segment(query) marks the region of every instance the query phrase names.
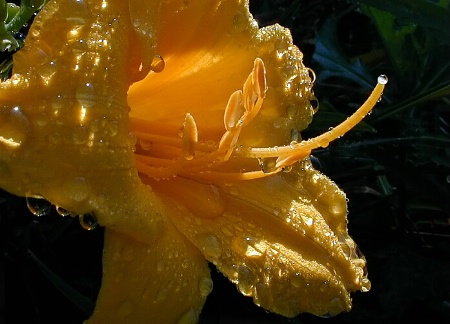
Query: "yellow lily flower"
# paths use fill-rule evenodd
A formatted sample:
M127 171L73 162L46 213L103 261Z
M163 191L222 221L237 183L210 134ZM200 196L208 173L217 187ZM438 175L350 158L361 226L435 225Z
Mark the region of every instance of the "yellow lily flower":
M349 130L367 114L381 95L386 80L383 76L366 103L344 123L314 139L302 141L298 133L307 127L313 115L313 72L303 65L301 52L293 43L288 30L278 25L260 29L249 12L248 1L232 0L191 1L95 0L52 0L45 6L32 25L24 48L15 55L13 76L0 85L0 187L21 196L43 197L55 205L76 214L94 214L99 224L106 227L102 287L90 323L195 323L212 286L207 261L211 262L236 285L240 291L268 310L290 317L306 311L320 316L351 310L350 292L370 289L365 262L346 230L346 196L333 182L312 167L308 157L313 148L323 147Z

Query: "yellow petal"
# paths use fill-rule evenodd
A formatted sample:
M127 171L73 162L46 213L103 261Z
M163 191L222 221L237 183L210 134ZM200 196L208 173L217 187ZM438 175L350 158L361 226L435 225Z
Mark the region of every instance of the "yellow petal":
M206 298L212 288L212 283L206 261L201 253L178 232L173 226L169 225L168 229L159 240L150 246L139 242L128 236L111 230L106 230L105 239L102 286L98 298L94 314L86 323L141 323L145 322L158 323L196 323Z
M170 208L169 217L185 236L202 251L207 259L234 282L242 293L252 297L257 304L269 310L291 317L303 312L309 312L318 315L334 314L351 309L350 292L369 289L370 284L366 277L364 258L358 254L356 246L346 231L346 202L344 193L331 181L312 167L309 162L305 162L288 173L246 182L204 184L180 178L169 181L150 181L152 186Z
M292 128L304 129L311 120L313 110L310 104L312 84L308 69L303 65L301 52L293 45L291 36L288 30L278 25L260 29L249 13L247 1L192 1L187 4L183 1L166 1L162 3L159 24L156 30L156 52L165 62L164 70L159 73L151 73L143 80L130 86L128 101L131 108L130 115L133 120L145 120L148 126L146 128L154 134L176 137L187 113L192 115L198 127L200 141L219 141L225 130L223 123L224 110L231 95L241 88L254 64L255 58L260 57L265 63L268 82L267 95L260 113L256 117L243 131L239 144L255 146L265 145L269 146L285 144L290 141ZM132 125L135 131L144 131L137 123ZM262 76L255 74L257 79L262 80Z
M77 214L94 213L100 224L127 232L143 241L151 242L159 234L165 221L162 215L162 208L154 194L140 182L134 163L134 139L128 128L128 107L126 101L128 87L138 71L138 63L135 55L135 36L128 8L128 3L123 1L108 1L105 7L97 1L50 1L40 13L31 27L25 46L14 57L14 68L12 78L0 84L0 187L21 196L34 195L42 196L54 204ZM149 9L154 2L147 2Z

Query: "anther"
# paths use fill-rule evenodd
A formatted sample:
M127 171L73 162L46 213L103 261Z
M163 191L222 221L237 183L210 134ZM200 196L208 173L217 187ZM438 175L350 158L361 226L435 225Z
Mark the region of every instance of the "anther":
M234 128L235 128L245 111L242 104L242 91L238 90L233 93L230 97L226 106L224 114L224 125L226 130L229 131Z
M257 96L260 98L264 99L265 97L267 88L266 75L265 67L263 62L261 58L256 58L254 62L254 66L251 76L252 74L252 79L253 89Z
M187 160L192 160L195 154L195 146L198 142L198 131L196 123L192 115L187 112L183 126L183 132L182 136L183 144L183 158Z
M330 142L342 136L355 126L371 111L382 95L385 85L387 82L387 77L383 75L378 78L378 84L377 84L369 97L357 111L343 122L331 130L311 139L306 140L296 144L295 143L278 148L276 152L270 148L242 148L236 151L235 154L241 156L258 158L277 157L276 168L281 168L292 164L310 155L311 151L320 147L327 147Z

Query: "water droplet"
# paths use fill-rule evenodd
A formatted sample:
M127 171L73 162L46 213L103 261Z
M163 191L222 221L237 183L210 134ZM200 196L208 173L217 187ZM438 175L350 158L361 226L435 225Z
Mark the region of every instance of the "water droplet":
M31 195L26 197L26 200L27 206L30 211L33 215L38 216L38 217L47 215L50 212L52 204L41 196L39 195Z
M255 302L259 305L265 308L270 308L273 304L273 298L271 292L269 288L266 284L262 283L257 283L255 286Z
M195 310L195 309L192 308L186 312L178 321L177 324L194 324L198 322L199 318L198 314Z
M199 286L200 293L202 297L205 297L209 295L213 288L213 282L210 277L205 277L200 279Z
M166 265L165 261L161 260L160 259L157 263L157 271L159 272L163 271L166 267Z
M232 19L233 25L236 31L241 31L245 29L247 21L245 17L241 12L237 12L233 17L233 21Z
M86 213L88 214L80 215L79 217L79 221L82 228L89 231L95 229L98 225L97 221L95 217L92 213Z
M234 234L231 228L227 225L223 225L221 228L221 231L226 235L231 237L235 235Z
M167 297L167 288L161 288L158 292L154 301L156 303L158 303L164 301Z
M87 184L86 179L83 177L75 177L71 179L68 179L64 184L63 191L68 198L73 200L77 202L80 202L84 200L88 197L89 192L89 188Z
M86 108L93 107L96 103L97 99L95 89L93 84L89 82L86 82L77 88L76 91L75 96L78 101L82 107Z
M73 143L76 145L80 145L86 143L86 142L88 139L88 132L87 128L83 126L78 126L80 127L75 127L72 134L73 139Z
M108 123L108 129L111 136L116 136L118 134L119 130L119 123L116 121L112 121Z
M383 74L379 76L377 80L378 82L379 83L383 85L387 84L388 82L388 77L385 75Z
M221 245L219 240L216 236L208 234L201 234L197 236L200 246L201 246L206 258L211 261L213 260L217 260L221 255Z
M449 174L446 178L447 183L450 183L450 176Z
M184 259L181 264L182 268L186 269L187 268L189 267L189 259Z
M67 210L59 206L56 206L56 211L60 216L65 217L70 215L70 212Z
M328 281L324 281L320 286L319 289L320 291L325 292L329 289Z
M312 226L314 223L314 222L313 218L306 215L305 214L301 214L300 216L304 224L308 226Z
M2 144L9 148L17 148L26 140L29 130L30 123L28 119L22 111L20 107L17 106L12 108L3 107L0 111L0 145Z
M315 99L311 99L310 102L312 109L313 107L314 112L316 112L319 108L319 100L318 102L317 98L313 98Z
M250 269L246 266L245 265L241 265L238 269L238 276L237 283L238 287L242 294L246 296L250 296L252 293L255 281L255 278L253 274Z
M52 108L56 109L55 110L55 115L57 112L57 110L63 107L66 100L62 95L57 95L53 100L51 104Z
M294 287L298 288L305 284L305 281L301 274L298 272L296 272L291 278L290 282Z
M369 279L365 278L362 278L361 282L362 284L361 291L363 292L367 292L369 291L371 287L371 283L370 283Z
M158 55L155 55L151 63L151 70L156 73L159 73L163 71L165 67L165 62L162 56Z
M39 69L38 74L41 78L42 82L47 86L50 85L54 75L55 75L57 71L57 67L54 61L51 61L51 62L44 64L41 65Z
M260 158L259 161L260 167L263 172L267 174L273 172L277 170L276 166L276 162L277 158Z

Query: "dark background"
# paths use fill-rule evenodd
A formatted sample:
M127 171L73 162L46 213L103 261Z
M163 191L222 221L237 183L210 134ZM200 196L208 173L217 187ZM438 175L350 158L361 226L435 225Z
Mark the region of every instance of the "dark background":
M337 124L354 111L367 97L379 74L388 74L389 80L383 99L361 125L328 148L312 153L315 166L340 185L349 198L349 231L366 257L372 288L369 293L354 293L353 311L330 318L319 318L305 313L291 320L271 314L253 304L252 300L241 295L232 284L211 266L214 288L201 315L200 323L406 323L416 321L431 323L450 323L450 111L449 104L450 82L449 56L450 52L450 18L448 1L370 1L308 1L256 0L251 2L251 10L261 26L276 23L291 29L295 43L303 52L306 65L314 69L317 75L315 93L321 105L311 126L301 135L305 138L312 137ZM82 230L76 218L62 218L54 210L48 215L37 218L28 211L25 199L0 191L0 323L79 323L88 317L93 308L101 277L102 228L89 231Z

